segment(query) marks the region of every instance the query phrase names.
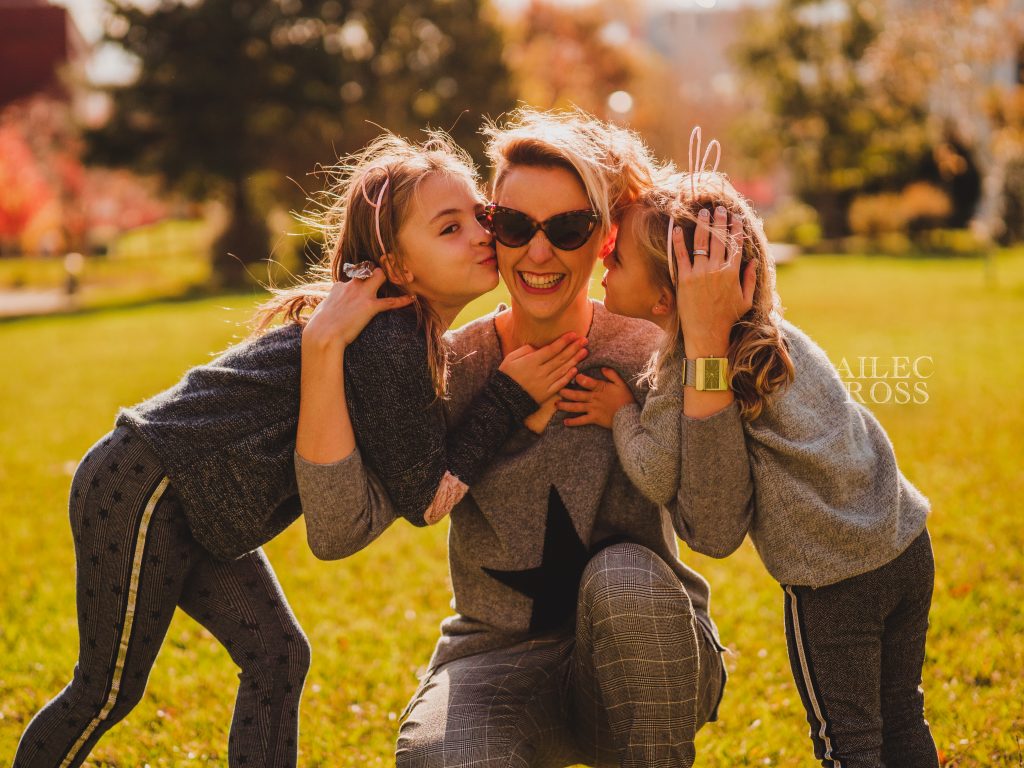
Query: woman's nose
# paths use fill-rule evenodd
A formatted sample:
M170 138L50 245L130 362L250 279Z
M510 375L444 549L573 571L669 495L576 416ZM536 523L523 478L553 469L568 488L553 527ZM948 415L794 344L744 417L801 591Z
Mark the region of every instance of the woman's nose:
M527 246L527 253L533 263L542 264L554 257L554 253L551 245L542 231L537 231Z

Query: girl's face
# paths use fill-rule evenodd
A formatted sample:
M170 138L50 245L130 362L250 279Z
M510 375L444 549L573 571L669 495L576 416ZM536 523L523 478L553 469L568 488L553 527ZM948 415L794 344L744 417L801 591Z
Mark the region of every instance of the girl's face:
M514 309L537 321L554 321L582 295L586 296L591 276L602 245L599 224L582 247L574 250L561 250L551 245L543 231L537 231L529 242L519 247L511 247L496 243L499 269L509 291ZM541 223L560 213L589 209L591 205L583 187L574 175L565 169L524 166L515 166L507 171L496 194L495 204L519 211Z
M413 199L398 233L398 241L403 255L401 271L409 290L426 301L443 316L456 313L472 300L496 287L498 275L492 237L478 222L477 216L482 210L484 201L477 190L464 178L436 173L424 180Z
M673 297L671 293L657 284L648 263L648 257L642 254L633 232L633 225L636 212L630 208L626 213L619 229L614 249L604 257L604 265L607 270L602 280L602 285L606 290L605 305L609 311L621 315L649 320L662 325L668 313L674 311Z

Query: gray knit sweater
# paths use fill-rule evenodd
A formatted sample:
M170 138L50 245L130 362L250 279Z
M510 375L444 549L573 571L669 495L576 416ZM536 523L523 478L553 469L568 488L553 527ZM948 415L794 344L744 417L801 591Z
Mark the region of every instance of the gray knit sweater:
M651 548L671 566L688 592L700 623L717 639L708 611L710 592L706 580L679 560L672 522L703 514L674 499L667 510L647 500L633 487L617 462L611 432L596 426L566 427L557 413L540 436L521 427L498 453L492 465L451 513L449 560L456 615L444 620L432 665L512 644L526 637L567 630L574 617L580 572L593 552L611 542L628 540ZM366 471L358 451L337 464L315 465L296 460L308 533L322 554L342 557L362 548L388 526L396 515L373 473ZM696 424L690 437L701 458L681 472L690 482L704 482L707 461L713 462L725 487L726 503L733 507L750 498L751 484L738 415L735 409ZM584 372L598 377L601 366L616 368L626 380L634 383L657 342L658 329L653 324L613 315L596 302ZM470 324L450 335L456 364L451 373L450 415L455 423L504 357L492 314ZM633 383L635 395L642 401L647 391ZM721 547L710 533L708 547Z
M757 503L743 507L729 507L714 489L724 478L714 463L706 464L707 499L718 506L719 516L714 532L703 529L712 520L702 515L683 522L684 537L701 550L721 558L737 548L747 532L769 572L782 584L820 587L875 569L897 557L924 529L929 507L927 499L899 472L891 442L874 416L862 405L849 401L841 379L823 351L808 336L787 321L780 324L797 372L792 386L768 401L760 418L744 426ZM659 367L656 389L642 409L634 405L619 410L613 423L619 457L631 479L649 497L661 503L677 490L679 464L676 452L686 453L692 421L680 416L683 396L680 359L671 359ZM699 546L704 537L712 534L727 545L714 552Z
M289 323L233 347L209 363L190 369L177 385L119 414L116 423L133 428L158 456L182 503L193 535L210 552L228 560L268 542L302 513L294 466L294 452L300 396L301 326ZM488 379L457 429L447 430L443 412L436 405L427 362L425 341L412 308L382 313L375 317L345 353L346 393L356 439L398 506L398 513L418 525L424 524L424 513L447 471L470 484L506 438L538 406L523 389L499 371Z

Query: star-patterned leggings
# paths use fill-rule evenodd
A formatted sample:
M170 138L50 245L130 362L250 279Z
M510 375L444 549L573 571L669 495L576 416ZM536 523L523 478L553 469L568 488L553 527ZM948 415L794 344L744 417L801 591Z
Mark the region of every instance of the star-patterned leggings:
M297 758L298 710L302 688L310 660L310 647L262 550L229 562L216 560L191 535L181 505L152 452L129 429L121 427L92 447L76 472L71 491L70 518L76 553L79 656L71 682L34 717L21 738L13 768L80 766L103 733L127 715L142 698L149 674L177 605L200 623L222 643L241 670L228 747L228 765L249 767L294 766Z

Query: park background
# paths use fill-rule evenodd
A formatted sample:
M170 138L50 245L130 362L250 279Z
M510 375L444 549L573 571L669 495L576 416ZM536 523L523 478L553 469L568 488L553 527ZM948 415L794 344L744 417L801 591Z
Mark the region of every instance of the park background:
M481 161L479 124L523 102L541 108L575 105L641 131L659 155L685 165L689 128L698 123L725 145L723 167L763 213L780 262L779 284L788 317L811 333L889 430L904 471L933 501L930 523L938 569L924 682L929 715L944 766L1024 766L1024 540L1014 502L1024 494L1024 413L1018 392L1024 373L1024 5L1018 0L811 0L662 2L250 0L139 3L69 0L70 10L38 0L0 0L0 316L0 345L10 360L0 390L0 760L8 760L29 717L69 679L77 651L73 551L66 510L68 483L82 453L110 427L117 408L152 395L248 332L246 322L268 284L285 285L320 256L315 238L296 218L323 182L313 171L387 128L414 138L424 125L446 128ZM303 703L300 766L389 765L398 717L426 663L449 599L443 525L426 531L398 524L368 550L342 562L321 563L307 552L301 520L266 548L315 651ZM701 730L699 766L811 766L808 731L785 656L780 593L748 544L722 562L682 552L711 582L731 676L719 722ZM224 765L236 671L222 648L202 629L180 614L172 625L141 705L101 741L87 764L99 766ZM491 309L501 296L501 289L468 307L457 324Z

